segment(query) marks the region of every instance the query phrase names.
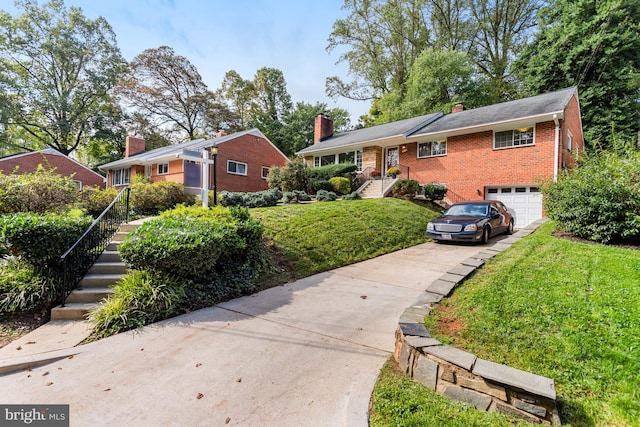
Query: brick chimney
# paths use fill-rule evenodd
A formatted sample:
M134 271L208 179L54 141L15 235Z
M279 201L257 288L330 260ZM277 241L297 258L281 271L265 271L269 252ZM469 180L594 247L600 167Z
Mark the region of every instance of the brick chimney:
M126 139L125 153L125 157L129 157L135 154L137 154L145 151L145 143L144 139L130 136L127 136Z
M320 114L315 118L314 131L314 144L333 136L333 122L327 115Z
M464 111L465 109L464 105L461 103L456 103L454 107L453 107L451 112L454 113L456 113Z

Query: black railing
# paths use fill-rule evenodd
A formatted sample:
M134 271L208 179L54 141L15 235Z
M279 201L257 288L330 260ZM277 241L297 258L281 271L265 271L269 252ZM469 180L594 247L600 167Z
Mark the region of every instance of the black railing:
M60 258L63 265L63 277L61 293L63 308L67 297L74 290L82 278L88 271L100 255L104 251L122 223L128 222L129 204L129 187L121 191L111 203L98 217L84 233Z

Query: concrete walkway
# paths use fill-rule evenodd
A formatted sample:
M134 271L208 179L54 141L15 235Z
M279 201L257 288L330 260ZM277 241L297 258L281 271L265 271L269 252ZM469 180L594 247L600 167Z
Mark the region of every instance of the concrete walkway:
M0 370L13 371L0 376L0 399L2 403L70 404L71 426L100 425L152 426L159 425L212 426L367 426L370 395L380 369L394 350L394 334L400 314L434 281L462 261L496 243L500 239L493 239L489 245L471 246L428 243L321 274L235 300L82 346L0 360ZM51 362L29 370L14 370L39 360Z

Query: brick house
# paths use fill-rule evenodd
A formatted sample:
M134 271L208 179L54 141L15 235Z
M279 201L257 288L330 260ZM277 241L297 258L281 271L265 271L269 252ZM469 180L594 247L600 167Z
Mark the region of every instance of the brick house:
M41 151L35 151L7 156L0 159L0 171L5 174L9 174L14 173L19 174L32 173L38 170L39 165L48 170L55 169L56 173L66 176L71 177L81 190L85 186L90 186L103 187L105 180L103 176L75 160L52 148L47 148Z
M542 199L539 190L540 180L556 180L560 170L574 165L575 160L584 147L578 92L575 87L508 102L467 110L459 103L450 114L436 113L354 131L333 135L330 119L320 115L316 119L315 144L298 152L311 167L332 163L355 162L366 180L374 169L383 173L393 165L400 169L400 178L416 179L420 184L439 183L447 186L450 203L465 200L498 199L516 211L518 228L524 226L543 216Z
M125 158L99 166L107 175L107 187L122 187L128 185L133 175L143 175L152 182L172 181L184 184L186 193L199 194L201 187L201 168L199 164L188 160L183 160L177 157L186 150L199 156L205 151L217 146L216 167L216 184L218 191L251 192L268 189L266 178L271 166L282 166L290 160L257 128L228 135L217 133L216 138L195 140L147 151L145 151L145 140L129 136L126 140ZM209 188L213 188L213 167L210 165L209 180Z

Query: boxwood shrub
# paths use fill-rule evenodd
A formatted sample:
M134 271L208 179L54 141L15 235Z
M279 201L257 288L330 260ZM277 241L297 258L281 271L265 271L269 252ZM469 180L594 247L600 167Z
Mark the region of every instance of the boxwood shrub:
M351 191L351 181L349 178L341 177L333 177L329 180L335 192L341 195L349 194Z
M195 195L185 194L183 185L175 182L158 182L150 183L142 181L138 181L133 183L129 186L131 190L130 195L130 204L132 212L137 215L156 215L160 212L173 208L178 204L195 204Z
M432 201L438 201L443 199L446 194L448 190L445 185L435 184L425 184L422 188L426 199Z
M420 185L416 180L406 179L402 179L395 182L392 190L393 192L393 196L397 198L408 199L414 199L415 195L420 189Z
M333 191L334 187L329 180L313 179L309 181L308 193L312 194L316 194L320 191Z
M268 207L277 205L278 200L282 197L282 192L278 189L272 189L256 192L245 193L239 192L229 192L223 191L220 195L220 204L223 206L235 206L252 208L259 207Z

